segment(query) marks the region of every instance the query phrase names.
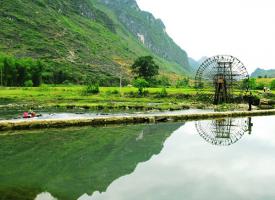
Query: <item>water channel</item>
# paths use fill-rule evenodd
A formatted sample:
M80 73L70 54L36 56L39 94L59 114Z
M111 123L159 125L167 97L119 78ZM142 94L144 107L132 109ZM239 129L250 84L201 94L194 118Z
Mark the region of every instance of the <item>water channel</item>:
M0 193L1 199L26 200L139 200L174 200L183 199L194 200L211 199L215 200L248 199L262 199L266 200L275 198L275 192L273 188L275 184L275 116L264 117L221 119L189 122L109 126L105 127L83 127L60 129L50 129L27 131L12 131L0 133Z

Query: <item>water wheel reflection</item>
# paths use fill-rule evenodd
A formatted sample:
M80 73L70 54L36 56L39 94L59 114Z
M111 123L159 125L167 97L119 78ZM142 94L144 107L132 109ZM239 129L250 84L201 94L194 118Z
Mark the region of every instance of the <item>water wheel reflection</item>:
M226 119L220 119L208 121L199 121L195 123L196 128L200 136L213 145L228 146L235 143L247 132L251 134L252 127L251 118L240 118L236 119L232 118L228 118Z

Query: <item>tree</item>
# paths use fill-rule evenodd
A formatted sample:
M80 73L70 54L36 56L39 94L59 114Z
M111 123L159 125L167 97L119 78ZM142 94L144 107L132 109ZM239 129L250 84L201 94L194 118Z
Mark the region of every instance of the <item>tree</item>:
M41 61L37 61L35 66L32 67L32 76L33 86L37 87L38 86L41 84L42 80L42 76L43 66Z
M272 90L275 90L275 79L273 80L272 81L270 85L270 89Z
M24 84L27 79L27 70L25 66L21 65L21 63L17 62L16 64L15 62L15 66L17 71L17 86L24 86Z
M255 78L252 78L248 79L244 79L242 85L242 89L249 89L247 88L254 90L252 89L256 89L257 85L256 80Z
M158 75L159 66L155 63L152 56L144 56L136 59L133 65L131 66L132 68L133 73L139 78L142 78L148 81L152 80L154 76Z
M10 58L6 57L3 62L3 77L4 81L3 81L5 86L15 86L17 81L17 75L16 68L14 62L14 60Z
M171 85L169 81L169 78L163 75L163 77L162 75L159 79L159 84L164 87L167 87Z
M137 80L136 78L133 82L134 87L138 88L139 92L139 95L142 95L144 90L144 88L148 87L149 85L149 84L145 79L139 78Z
M190 81L188 77L186 77L180 80L177 80L176 85L177 88L183 87L184 88L189 87L189 83Z

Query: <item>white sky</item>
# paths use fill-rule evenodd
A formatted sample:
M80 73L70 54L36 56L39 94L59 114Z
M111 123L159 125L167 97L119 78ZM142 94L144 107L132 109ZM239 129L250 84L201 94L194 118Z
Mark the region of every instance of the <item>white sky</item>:
M258 67L267 69L275 67L275 0L137 0L141 9L151 12L156 18L160 18L164 22L167 31L177 44L187 51L188 55L196 59L199 59L204 56L213 56L217 54L230 54L240 59L245 65L250 73Z

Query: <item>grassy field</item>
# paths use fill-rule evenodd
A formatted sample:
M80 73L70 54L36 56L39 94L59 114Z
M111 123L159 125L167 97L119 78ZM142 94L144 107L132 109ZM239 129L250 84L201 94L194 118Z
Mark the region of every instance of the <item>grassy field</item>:
M85 94L85 86L57 86L59 87L41 86L43 87L31 88L22 88L0 87L0 103L1 107L8 107L45 108L54 107L68 109L79 108L84 109L107 110L105 111L117 109L122 110L132 109L151 110L155 109L160 110L177 110L187 108L209 108L212 106L212 102L209 98L209 92L205 91L202 94L198 95L196 90L192 88L166 88L166 93L163 93L162 88L150 88L146 89L145 95L141 96L138 95L138 89L133 87L124 87L120 89L119 87L100 87L100 92L97 94ZM261 95L261 91L254 91L254 94ZM271 96L274 96L275 92L273 90Z
M257 84L262 84L260 83L265 84L263 85L269 87L272 81L275 80L275 78L257 78L256 81Z
M0 95L1 97L0 104L6 106L8 105L14 107L18 106L33 107L42 107L76 108L75 107L90 109L96 109L98 110L107 108L108 109L158 109L163 110L170 109L174 110L191 107L194 103L197 106L203 106L206 104L196 102L198 99L196 95L197 93L195 89L169 88L166 89L167 94L162 94L162 88L147 88L144 96L138 96L138 88L128 87L119 88L117 87L101 87L99 94L87 95L85 93L85 86L57 87L42 86L37 88L0 88Z

